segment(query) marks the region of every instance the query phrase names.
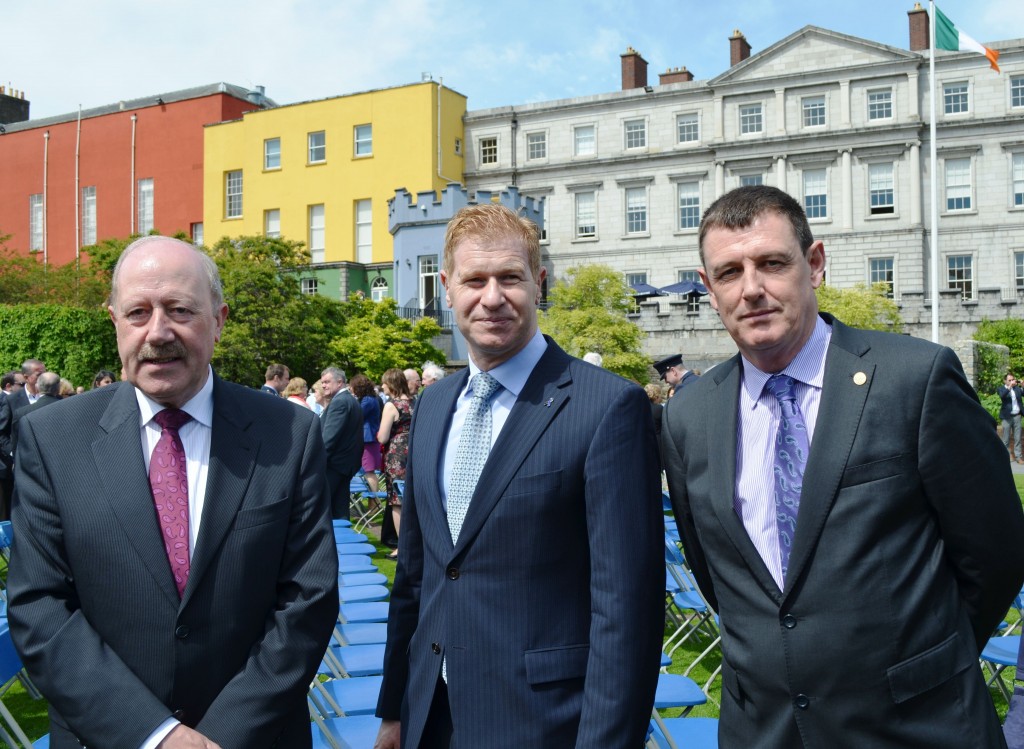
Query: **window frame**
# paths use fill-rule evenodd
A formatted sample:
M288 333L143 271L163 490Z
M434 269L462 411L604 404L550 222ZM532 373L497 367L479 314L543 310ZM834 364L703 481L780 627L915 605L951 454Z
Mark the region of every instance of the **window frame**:
M894 118L894 100L892 87L885 87L883 88L877 88L867 89L866 93L867 119L868 123L879 122L891 122ZM885 95L885 101L873 102L871 97ZM875 112L879 110L884 110L888 114L875 116Z
M526 155L527 161L542 161L548 159L547 136L547 132L543 130L526 133Z
M499 144L497 136L487 136L478 138L479 162L481 166L495 166L498 164Z
M577 125L573 126L573 158L592 158L597 156L597 126L593 124ZM580 151L580 132L590 130L590 136L589 141L591 149L588 153Z
M81 247L97 244L97 186L86 186L81 188L82 193L81 204Z
M264 140L264 154L263 167L264 171L272 171L281 169L281 141L280 137L269 138ZM271 147L271 143L276 143L276 152L272 152ZM271 163L272 158L276 158L276 163Z
M142 178L137 181L136 226L136 233L142 235L151 232L155 225L155 178Z
M280 209L278 208L264 210L264 237L269 238L280 238ZM271 232L271 219L273 214L276 214L276 222L277 228L276 232Z
M597 191L583 191L573 192L574 208L574 240L592 240L597 238L598 234L597 229L598 225L597 214ZM589 216L583 214L582 219L590 218L591 224L585 224L581 222L581 198L589 197ZM581 229L589 228L590 232L585 234Z
M307 208L307 239L312 263L325 263L326 233L326 217L325 204L310 204ZM315 222L315 218L319 218L319 223ZM319 247L316 240L319 239Z
M740 137L745 137L758 135L762 135L765 131L764 122L764 102L752 102L745 104L740 104L737 109L738 117L738 133ZM756 123L756 129L752 126ZM756 113L752 111L756 109Z
M307 132L307 165L321 164L326 162L326 130ZM319 142L315 142L318 138Z
M870 256L867 259L868 264L867 271L867 282L870 287L879 282L888 284L889 290L886 295L890 300L895 298L896 265L894 255ZM875 268L875 263L887 263L888 267Z
M896 216L896 172L895 163L888 161L868 163L867 177L868 197L868 216ZM884 178L876 183L875 171L888 166L888 185L883 184ZM876 204L876 194L881 198L885 198L884 193L888 194L888 204L880 201Z
M969 80L957 80L942 83L942 112L944 116L965 116L971 113L970 99L971 89Z
M803 169L801 173L801 201L806 215L809 222L830 220L828 190L828 167L813 168ZM809 193L808 176L812 174L816 175L821 173L821 193ZM820 203L812 206L808 200L813 197L821 198Z
M647 117L634 117L623 120L623 150L628 151L637 151L646 149L648 146Z
M646 185L634 186L623 187L623 203L624 235L628 237L649 236L650 232L650 219L649 214L650 208L649 191ZM642 205L630 205L631 197L635 198L642 195Z
M372 123L364 123L353 127L353 158L365 158L373 155L373 140ZM366 149L361 151L362 147Z
M803 129L808 129L819 130L827 127L827 97L823 94L818 94L801 97L801 125ZM819 121L808 121L821 119Z
M307 277L301 279L301 283L300 290L303 295L314 296L319 295L319 277Z
M1020 109L1024 108L1024 75L1011 75L1008 82L1009 90L1009 104L1011 109Z
M676 218L676 227L678 231L690 231L698 229L702 212L701 189L701 184L699 180L687 180L676 183L676 205L677 209ZM687 195L687 199L695 202L684 206L684 189L692 189L692 193Z
M224 174L224 220L235 220L243 217L244 197L244 177L243 170L228 170ZM233 183L235 176L237 180ZM237 189L233 190L234 185Z
M688 112L676 114L676 145L690 145L700 143L700 135L701 125L699 112ZM684 138L684 130L694 136Z
M45 223L44 198L42 193L38 193L29 195L29 248L31 252L42 251L44 248L45 236L44 225Z
M1020 151L1011 153L1010 168L1010 202L1011 208L1018 209L1024 208L1024 151Z
M954 253L946 255L946 272L947 290L959 289L961 293L961 299L965 301L974 299L976 290L973 271L974 267L974 255L969 253ZM955 279L951 276L955 273L962 273L966 272L966 278ZM966 261L958 268L954 268L954 261Z
M973 194L973 159L969 156L965 157L945 158L943 165L943 213L968 213L974 211ZM966 163L966 170L959 170L952 175L956 177L966 174L966 183L958 182L951 182L951 165ZM951 189L966 190L966 196L951 197ZM950 203L957 200L964 201L965 204L951 207Z
M1019 292L1024 291L1024 250L1016 250L1013 254L1013 273L1014 289Z
M367 264L372 262L373 252L373 203L372 198L354 200L353 207L354 244L355 247L356 262Z

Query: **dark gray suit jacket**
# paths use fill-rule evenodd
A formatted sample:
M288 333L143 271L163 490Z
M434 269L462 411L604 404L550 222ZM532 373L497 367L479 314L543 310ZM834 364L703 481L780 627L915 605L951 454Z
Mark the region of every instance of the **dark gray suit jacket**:
M779 591L733 508L741 363L739 356L717 367L670 401L663 425L664 456L672 499L688 559L705 596L720 613L724 654L720 744L723 749L814 747L964 749L1002 747L1001 728L978 666L978 652L1008 608L1024 577L1024 516L1005 457L991 424L952 351L918 339L852 329L836 321L827 355L822 393L803 489L785 590Z
M31 414L21 426L13 517L15 536L9 579L11 633L30 675L51 705L51 746L134 749L172 713L227 749L310 746L310 729L304 694L323 654L338 611L336 555L323 476L323 453L319 425L310 411L215 379L212 441L202 522L183 599L179 600L162 541L141 449L140 418L134 388L125 383L98 389Z
M348 517L350 491L349 486L352 478L360 469L363 446L363 418L360 403L347 390L336 394L320 418L326 457L326 476L331 498L332 518Z
M440 673L442 657L447 656L448 691L457 746L493 749L638 748L643 745L657 680L664 621L663 527L655 443L649 402L644 391L611 373L568 356L551 341L516 401L483 469L457 543L453 546L440 492L439 473L456 398L467 382L467 369L426 388L414 414L403 506L398 568L391 600L384 681L378 706L379 716L402 720L402 744L417 747Z
M34 411L47 406L61 402L61 398L47 395L43 395L32 404L25 405L19 408L13 413L11 435L11 450L12 454L16 454L18 439L19 426L23 418Z

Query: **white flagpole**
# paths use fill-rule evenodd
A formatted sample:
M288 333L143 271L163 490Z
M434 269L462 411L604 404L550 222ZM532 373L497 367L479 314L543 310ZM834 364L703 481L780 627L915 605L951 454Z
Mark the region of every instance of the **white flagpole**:
M938 276L939 270L938 199L937 176L938 164L937 160L936 111L936 91L935 68L936 45L935 2L930 0L929 31L929 44L930 48L929 63L930 111L930 180L931 184L930 237L931 262L930 279L932 323L932 342L939 343L939 287Z

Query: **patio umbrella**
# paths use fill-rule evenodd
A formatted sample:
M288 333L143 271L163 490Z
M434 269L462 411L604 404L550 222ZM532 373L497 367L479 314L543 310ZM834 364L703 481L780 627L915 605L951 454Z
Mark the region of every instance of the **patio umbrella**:
M666 294L680 294L687 295L692 294L703 295L707 295L708 291L704 285L699 282L691 281L683 281L661 288L660 291Z
M633 292L633 297L636 299L644 299L653 297L666 295L666 292L646 283L637 283L629 285Z

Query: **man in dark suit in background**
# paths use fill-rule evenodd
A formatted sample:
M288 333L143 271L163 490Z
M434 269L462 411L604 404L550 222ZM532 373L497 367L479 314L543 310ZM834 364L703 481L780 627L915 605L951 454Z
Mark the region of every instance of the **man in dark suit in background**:
M1021 436L1022 414L1024 410L1024 391L1012 373L1007 373L1004 378L1004 384L997 389L1001 400L1000 419L1002 423L1002 436L1004 445L1011 454L1011 459L1015 458L1019 464L1024 464L1024 456L1022 452Z
M37 386L38 377L46 370L45 364L37 359L28 359L22 363L21 372L23 379L23 387L12 391L9 395L12 413L36 401L40 396Z
M44 372L39 375L36 385L38 397L33 403L20 407L13 413L11 435L11 455L16 455L17 450L19 426L24 417L38 409L60 402L60 376L53 372Z
M261 391L271 395L280 396L290 381L290 373L288 367L282 364L276 363L269 365L265 373L265 382L261 389Z
M700 225L701 277L722 320L741 352L677 395L667 406L663 428L664 457L672 501L688 559L704 595L720 615L724 661L719 745L724 749L818 747L892 749L959 749L1003 746L1000 725L977 663L980 650L1005 613L1024 576L1024 513L990 421L951 350L918 339L851 329L817 310L816 290L826 269L823 243L813 239L802 208L791 196L771 186L738 188L710 206Z
M321 381L325 394L331 399L328 407L320 417L326 456L326 478L331 497L331 516L335 519L350 518L350 482L360 468L363 445L363 418L360 405L347 388L345 372L335 367L329 367L322 372Z
M397 570L391 602L385 672L377 712L384 719L377 745L380 749L407 747L486 747L490 749L538 749L642 747L657 681L664 622L663 526L653 427L646 393L630 382L569 356L538 330L537 312L543 280L537 226L500 205L487 203L462 209L448 226L441 277L454 317L469 346L470 368L432 384L423 394L413 418Z
M13 519L16 540L9 573L9 620L14 642L34 683L50 703L50 747L134 747L237 749L309 747L312 739L304 695L321 659L338 612L337 560L324 480L323 448L318 421L311 412L216 378L209 363L227 315L215 264L189 243L151 235L129 245L114 269L110 308L127 380L29 414L20 428Z

